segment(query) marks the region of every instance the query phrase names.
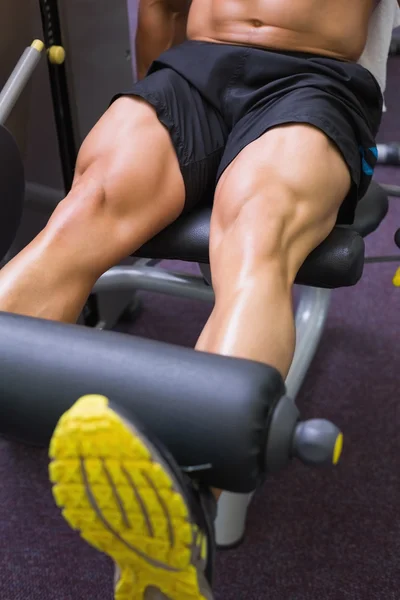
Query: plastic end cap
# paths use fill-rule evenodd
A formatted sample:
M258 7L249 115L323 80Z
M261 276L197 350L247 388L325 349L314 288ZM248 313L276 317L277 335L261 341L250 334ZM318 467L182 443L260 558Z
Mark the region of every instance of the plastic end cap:
M48 53L49 60L52 64L59 65L63 64L65 60L66 54L65 49L61 46L53 46L49 48Z
M41 40L37 39L32 42L31 47L38 51L40 53L44 50L45 46L44 44Z
M400 268L399 268L396 273L393 279L393 283L395 285L393 286L400 287Z
M344 438L342 433L340 433L337 438L335 444L333 453L332 460L333 465L337 465L339 462L342 454L343 448Z

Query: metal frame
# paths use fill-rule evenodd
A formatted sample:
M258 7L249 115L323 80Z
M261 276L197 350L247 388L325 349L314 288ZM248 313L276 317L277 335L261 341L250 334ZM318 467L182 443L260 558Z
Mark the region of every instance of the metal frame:
M400 186L396 185L384 184L380 184L381 188L390 196L394 198L400 198Z
M201 275L196 276L167 271L155 266L162 261L142 259L137 261L133 266L120 266L112 268L99 279L94 288L94 293L109 291L131 291L135 293L139 290L143 290L175 296L179 296L214 303L214 292L209 283L209 266L200 264ZM293 399L297 396L318 347L324 328L331 300L331 290L308 287L300 287L300 297L296 312L296 349L291 368L286 381L288 395ZM243 538L248 506L253 495L235 494L224 492L219 502L218 513L215 525L217 544L222 547L228 547L236 544Z
M65 195L69 192L73 183L75 172L75 166L78 154L73 115L73 102L71 102L69 82L67 68L65 61L53 62L50 52L52 48L64 48L63 39L64 35L61 24L59 5L58 0L39 0L39 5L46 48L49 52L47 60L54 117L55 121ZM90 327L100 327L101 323L98 298L92 293L86 303L81 317L84 324Z

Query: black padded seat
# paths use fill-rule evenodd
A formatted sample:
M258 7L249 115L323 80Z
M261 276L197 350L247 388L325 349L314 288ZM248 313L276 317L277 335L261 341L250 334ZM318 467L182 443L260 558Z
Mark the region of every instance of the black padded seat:
M357 207L354 224L349 227L364 237L365 237L375 231L386 216L389 209L389 200L388 195L382 187L377 183L373 181L367 193Z
M6 128L0 125L0 188L1 192L0 203L0 261L2 260L13 242L19 226L22 214L25 188L23 163L15 141Z
M373 181L367 193L358 206L355 222L351 227L337 226L323 243L311 253L300 270L296 280L298 284L329 289L354 285L360 280L363 271L365 247L363 237L376 229L386 215L388 208L388 199L383 189ZM209 241L211 206L203 206L182 217L142 247L134 256L156 259L172 259L207 264L209 260Z

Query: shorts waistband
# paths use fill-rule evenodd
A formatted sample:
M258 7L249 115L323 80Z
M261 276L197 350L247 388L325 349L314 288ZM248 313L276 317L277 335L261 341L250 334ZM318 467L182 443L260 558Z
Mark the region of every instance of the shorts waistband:
M336 57L330 56L326 54L322 54L315 52L308 52L271 47L248 44L237 44L213 41L187 39L182 45L193 45L214 46L223 48L238 49L246 50L247 49L263 52L271 53L286 56L291 56L295 58L310 59L321 59L330 60L338 63L347 64L357 64L356 61L350 61Z

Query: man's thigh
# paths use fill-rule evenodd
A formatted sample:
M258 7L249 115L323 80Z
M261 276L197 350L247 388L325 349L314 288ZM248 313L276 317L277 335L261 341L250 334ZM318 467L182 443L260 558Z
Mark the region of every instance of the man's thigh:
M214 203L211 249L220 243L222 237L235 223L239 224L244 240L256 251L290 253L293 267L298 269L309 253L327 237L335 224L340 207L351 189L351 178L349 169L341 153L332 141L321 130L306 124L289 124L271 129L241 151L223 173L217 186Z
M28 0L0 0L0 89L3 87L24 49L31 43L31 29L29 4ZM24 150L28 118L29 91L29 87L22 96L13 111L6 125L11 130L22 152Z

